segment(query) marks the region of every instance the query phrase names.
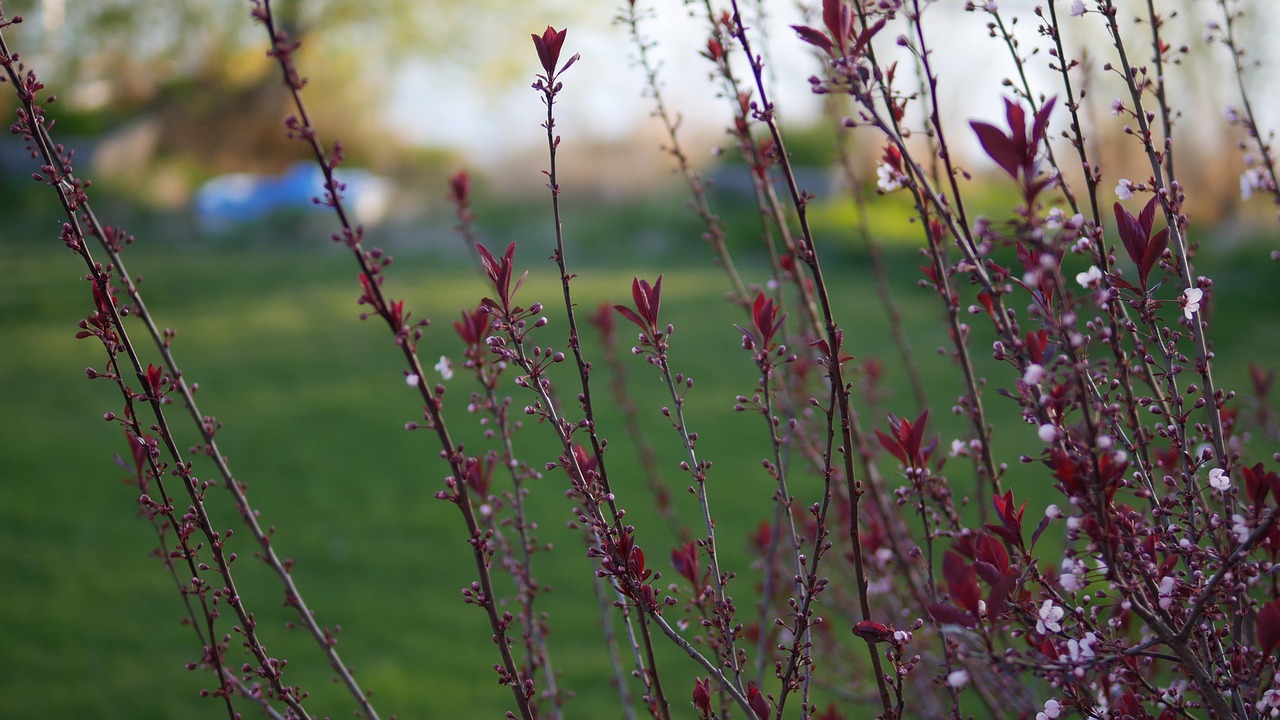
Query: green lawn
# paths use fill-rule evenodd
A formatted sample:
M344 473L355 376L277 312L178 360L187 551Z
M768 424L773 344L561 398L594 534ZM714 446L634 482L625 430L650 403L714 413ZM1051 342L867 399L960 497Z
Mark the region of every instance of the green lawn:
M179 330L175 349L189 380L199 382L202 408L227 423L219 439L286 557L297 558L295 576L323 625L342 625L341 648L384 716L423 718L500 717L510 697L494 685L488 627L479 611L461 603L460 590L473 576L457 510L433 498L444 473L430 434L403 431L420 413L383 326L358 322L354 263L322 238L271 245L248 242L145 242L125 255L161 323ZM199 655L172 581L153 557L154 533L136 514L136 492L112 457L126 451L122 431L101 416L120 407L112 385L85 380L84 367L101 365L101 347L73 337L90 300L84 270L44 223L48 237L0 237L0 388L6 400L0 421L0 695L8 717L184 718L221 716L220 705L195 698L210 677L183 669ZM743 321L722 298L728 285L700 247L664 268L646 247L617 251L596 237L586 251L601 267L583 269L575 287L581 308L629 300L630 277L665 271L663 311L676 326L672 354L679 369L697 380L687 410L703 456L713 460L712 482L722 547L741 570L739 607L749 609L755 581L742 563L747 534L766 513L771 486L760 468L760 419L731 411L734 396L752 391L754 370L732 323ZM571 518L561 475L548 472L533 495L531 510L555 553L539 556L538 576L555 588L544 605L551 614L554 659L564 686L576 692L571 717L614 717L590 584L590 567L579 535L564 528ZM1249 357L1275 368L1280 352L1280 300L1265 249L1212 253L1219 382L1242 391ZM485 288L460 252L406 249L391 270L388 287L419 315L431 317L423 359L460 353L449 322ZM243 591L273 655L290 659L286 678L311 692L316 714L346 718L353 709L300 631L286 631L280 592L242 537L233 543ZM885 411L916 414L879 312L865 256L837 247L828 265L853 354L884 361L890 394ZM964 428L948 411L960 385L950 362L933 351L946 340L932 293L916 287L918 258L903 250L888 257L912 340L924 365L943 447ZM655 521L611 402L604 402L601 422L620 500L630 511L653 567L669 570L670 535ZM1050 481L1043 469L1016 467L1018 453L1033 446L1033 431L1020 426L1009 402L988 393L994 423L1005 426L999 455L1014 467L1008 484L1041 513ZM662 402L652 369L633 358L631 378L644 407L683 517L697 517L676 466L680 450L657 410ZM553 321L542 342L563 347L564 324L556 313L559 291L542 237L518 256L534 270L520 297L544 302ZM469 389L461 372L448 384L455 431L472 446L481 441L474 419L463 411ZM539 465L559 452L547 428L529 425L519 435L530 460ZM214 518L222 528L239 522L215 488ZM984 361L992 389L1013 384L1007 373ZM674 669L689 661L669 651L664 661ZM801 499L812 497L812 482L792 488ZM880 423L879 411L869 409L865 423ZM682 704L690 688L669 691Z

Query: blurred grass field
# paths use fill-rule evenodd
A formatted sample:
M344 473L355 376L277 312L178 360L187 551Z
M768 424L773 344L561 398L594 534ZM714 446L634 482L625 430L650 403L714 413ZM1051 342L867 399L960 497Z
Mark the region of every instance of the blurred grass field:
M178 330L175 351L205 410L227 423L218 438L285 557L296 558L295 577L322 624L343 626L339 647L384 716L424 718L499 717L509 706L509 694L494 683L492 646L482 613L460 599L474 572L456 509L433 498L445 473L430 435L402 429L420 413L384 327L358 321L356 266L321 234L305 238L275 238L265 229L221 243L184 239L159 227L125 255L160 323ZM85 380L85 366L101 367L101 346L73 338L91 297L78 259L58 244L54 219L36 214L0 239L0 389L6 401L0 419L0 711L3 717L188 718L221 716L221 705L195 697L211 678L183 667L200 655L171 579L151 555L155 532L137 516L136 492L112 457L126 451L122 430L101 416L120 407L113 385ZM739 571L738 607L750 608L754 582L744 563L747 534L767 512L772 485L761 469L760 417L732 412L733 398L754 388L754 368L732 323L743 321L723 298L728 285L697 240L696 226L683 217L645 229L650 211L642 205L570 210L566 231L583 249L574 291L584 312L603 301L628 302L631 277L664 274L663 316L677 326L671 354L678 370L696 379L687 411L703 457L714 461L711 484L722 548ZM538 579L554 588L544 599L560 684L578 695L567 708L570 717L616 717L581 536L564 528L570 516L563 478L553 471L536 484L530 507L542 538L557 548L536 558ZM1219 386L1246 391L1248 360L1273 369L1280 357L1280 304L1274 263L1262 262L1272 246L1216 247L1206 235L1199 271L1214 277L1214 338ZM486 291L462 250L431 247L396 246L387 287L418 315L433 318L421 353L429 365L441 354L459 359L461 346L448 323ZM309 691L316 714L345 718L354 708L301 631L287 631L281 594L243 536L233 541L242 594L256 614L270 653L290 660L285 679ZM829 248L827 270L854 355L883 361L888 395L883 411L916 414L877 302L866 256L844 238ZM902 242L886 255L909 335L923 367L933 406L930 429L947 443L965 428L949 410L960 386L951 362L935 351L946 339L933 292L917 287L919 257ZM489 209L493 246L520 239L519 261L532 271L520 299L545 302L551 322L540 341L563 347L565 334L548 242L546 209ZM1034 434L992 390L1013 385L1006 368L991 363L977 327L974 348L985 376L999 459L1013 466L1007 482L1037 515L1050 500L1048 473L1036 466L1017 467L1017 453L1034 448ZM654 567L667 571L671 536L654 517L612 402L600 403L616 490ZM682 515L692 522L697 514L677 469L680 447L657 409L663 402L651 368L631 357L631 381ZM454 430L474 449L481 441L474 417L463 412L470 386L461 371L447 385ZM559 453L548 429L529 424L518 440L535 466ZM238 519L215 487L211 511L219 528L237 527ZM688 660L668 650L663 661L675 675L687 677ZM836 237L844 215L833 211L823 232ZM748 253L744 270L753 281L765 277ZM174 408L184 445L196 442ZM814 488L803 481L792 489L802 501ZM680 704L689 690L679 685L669 693ZM963 483L964 469L956 462L947 468ZM197 475L211 476L209 464L197 461ZM869 411L863 422L881 424L882 415ZM1275 452L1259 443L1255 458ZM619 323L624 344L633 333Z

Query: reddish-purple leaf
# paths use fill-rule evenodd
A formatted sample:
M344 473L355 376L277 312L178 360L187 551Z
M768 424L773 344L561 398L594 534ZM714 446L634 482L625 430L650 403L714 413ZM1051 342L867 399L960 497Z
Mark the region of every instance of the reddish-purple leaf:
M771 714L769 701L759 690L755 683L751 681L747 688L748 703L758 720L768 720Z
M463 169L449 179L450 189L449 199L460 208L465 209L469 203L470 191L470 179L467 172Z
M125 432L128 444L131 451L135 475L134 479L139 488L145 485L146 472L149 466L149 454L148 445L151 437L145 434L141 439L126 427ZM123 463L120 464L125 467Z
M1050 524L1053 518L1048 515L1044 515L1041 519L1033 532L1031 543L1033 549L1040 537Z
M1269 493L1280 497L1280 475L1274 472L1266 471L1262 463L1258 462L1253 467L1242 467L1242 474L1245 481L1246 492L1250 500L1260 512Z
M661 274L651 287L645 280L633 279L633 297L637 302L637 309L651 324L656 330L660 306L662 279Z
M695 707L703 717L708 717L712 710L711 705L710 686L709 679L695 678L695 687L692 694L692 700Z
M1037 147L1046 140L1047 128L1050 114L1056 103L1056 95L1047 99L1039 111L1036 112L1032 129L1031 140L1032 147Z
M1028 154L1028 145L1026 135L1026 122L1025 111L1020 104L1007 99L1004 100L1006 107L1006 121L1010 131L1010 140L1020 164L1025 165L1029 159Z
M462 311L460 320L453 322L453 327L463 341L471 348L478 348L483 344L488 334L489 328L492 322L492 316L481 308L471 311Z
M875 433L881 446L905 465L909 464L904 450L896 439L875 428Z
M1265 399L1269 393L1272 385L1276 377L1276 371L1273 367L1270 371L1263 371L1263 369L1251 362L1248 368L1255 393L1260 401Z
M701 591L700 583L698 575L700 571L698 547L695 541L690 541L672 550L671 555L671 560L676 571L689 580L695 591Z
M614 309L643 330L647 332L648 331L648 327L645 321L639 317L636 313L626 306L620 305L615 305Z
M1142 259L1142 263L1140 269L1140 277L1144 280L1150 273L1157 263L1167 247L1170 228L1166 227L1151 237L1147 245Z
M1011 178L1021 183L1024 197L1029 204L1044 189L1053 182L1052 178L1040 177L1038 156L1040 145L1045 142L1049 117L1055 104L1055 99L1051 98L1034 114L1031 127L1027 128L1027 112L1019 103L1005 98L1007 133L989 123L971 120L970 124L984 150Z
M981 561L989 564L996 568L1001 575L1010 569L1010 560L1005 546L989 535L981 534L975 544L977 558ZM989 584L992 581L988 579Z
M512 279L514 268L514 255L516 248L516 243L512 242L507 247L501 259L496 258L481 243L475 243L481 262L482 266L494 286L500 302L494 304L505 312L509 312L512 297L522 284L528 273L523 274L512 287Z
M980 560L975 560L973 566L976 574L984 582L989 585L993 585L999 581L1002 576L1001 571L992 563Z
M588 317L588 320L599 329L603 338L610 342L613 335L614 329L613 315L610 311L610 306L607 301L601 303L598 307L596 312Z
M985 525L985 529L999 537L1011 546L1016 546L1021 547L1022 543L1020 535L1014 531L1002 525L990 523Z
M158 400L164 393L164 382L163 367L154 365L149 363L145 373L145 380L150 392L148 397Z
M772 351L774 343L774 338L781 328L786 316L779 317L779 308L771 298L767 298L763 293L758 293L752 308L753 321L764 352Z
M1017 179L1018 165L1018 160L1013 143L1007 135L995 126L985 122L977 121L970 121L971 127L977 135L980 143L985 151L991 159L1013 178Z
M834 703L828 705L825 711L815 717L815 720L844 720L844 716L838 712Z
M1008 490L1003 496L993 494L993 505L1002 523L1020 537L1022 530L1022 520L1026 505L1025 500L1020 506L1016 506L1012 490Z
M549 24L541 36L535 34L531 35L539 56L540 63L548 76L554 74L564 40L568 29L557 31Z
M823 22L829 33L838 43L847 30L842 23L842 15L847 17L843 0L823 0Z
M832 53L833 44L829 37L824 33L816 29L807 26L797 25L790 26L795 30L803 41L815 46L819 48L829 55Z
M916 419L911 426L911 436L909 448L918 465L924 465L927 461L936 442L927 446L923 445L923 435L929 412L926 408Z
M891 635L891 631L889 627L881 623L871 620L862 620L853 627L852 632L859 637L868 642L873 643L885 642Z
M936 603L928 606L928 610L931 616L940 623L946 624L957 625L968 628L973 628L977 626L976 616L955 607L948 603Z
M976 617L979 609L980 591L977 582L976 570L965 562L962 556L952 551L947 551L944 556L943 567L943 574L948 586L948 590L953 600Z
M635 305L635 311L621 305L616 305L615 309L626 318L639 326L650 340L659 334L658 321L662 280L660 275L654 285L650 286L648 282L637 278L633 278L632 291L633 301Z
M1007 604L1007 600L1010 593L1015 586L1020 574L1018 570L1012 569L996 582L992 584L992 589L987 598L987 612L989 618L995 617L1003 613Z
M1137 219L1129 213L1119 202L1114 203L1113 208L1117 223L1117 231L1131 260L1137 266L1140 285L1143 290L1147 288L1149 275L1167 246L1169 229L1167 227L1153 237L1151 233L1155 219L1156 208L1158 200L1154 195L1144 207Z

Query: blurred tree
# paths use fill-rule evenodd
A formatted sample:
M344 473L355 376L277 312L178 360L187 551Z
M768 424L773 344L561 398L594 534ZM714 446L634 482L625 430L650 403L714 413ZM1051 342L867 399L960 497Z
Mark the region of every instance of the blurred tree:
M171 3L152 0L10 0L4 3L5 14L25 16L18 47L60 97L59 119L69 131L95 135L108 128L130 133L132 151L155 157L186 156L195 175L245 168L278 166L300 149L278 142L286 98L276 70L265 55L266 34L250 20L248 0L189 0ZM409 59L464 67L488 87L506 86L531 71L531 49L507 40L495 41L495 31L528 33L572 17L575 25L607 24L613 9L581 0L273 0L273 12L286 30L304 43L299 62L309 81L308 100L326 119L326 131L342 138L355 158L374 162L396 156L378 122L386 93L395 91L396 69ZM368 108L356 114L351 107Z

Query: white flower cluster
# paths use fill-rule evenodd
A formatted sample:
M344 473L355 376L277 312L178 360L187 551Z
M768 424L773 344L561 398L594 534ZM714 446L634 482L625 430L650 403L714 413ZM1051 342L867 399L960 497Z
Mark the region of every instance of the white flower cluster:
M1085 582L1083 576L1086 570L1082 564L1070 557L1063 559L1062 570L1059 576L1059 583L1062 588L1069 592L1078 592L1085 587Z
M887 193L903 187L907 177L887 163L880 163L877 167L877 188L880 192Z
M1074 639L1069 639L1067 643L1068 656L1073 663L1079 664L1096 656L1093 647L1098 640L1098 636L1093 632L1087 632L1084 637L1079 640Z

